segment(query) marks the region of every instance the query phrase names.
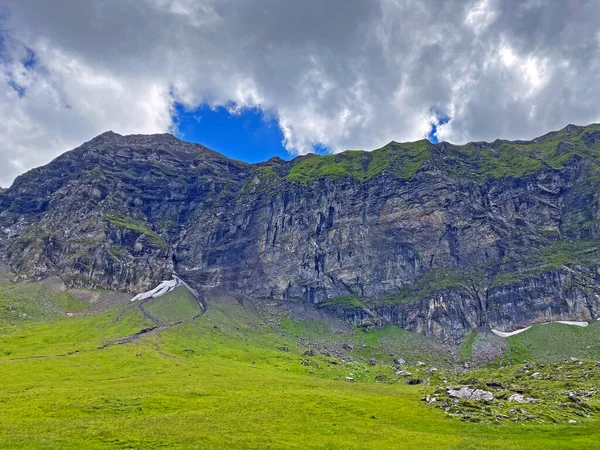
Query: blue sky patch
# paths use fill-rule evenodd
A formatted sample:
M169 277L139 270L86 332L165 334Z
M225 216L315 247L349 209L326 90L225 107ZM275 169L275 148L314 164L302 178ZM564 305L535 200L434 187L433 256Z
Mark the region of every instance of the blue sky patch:
M283 135L276 119L268 116L259 108L245 109L236 114L231 114L225 107L217 107L213 109L205 105L190 111L185 109L182 105L176 104L175 108L174 121L177 128L176 136L184 140L202 144L225 155L230 158L241 160L252 163L265 161L275 156L288 160L292 157L282 145Z
M246 108L237 113L230 113L227 108L221 106L212 108L206 104L192 110L187 110L182 104L176 104L173 119L176 128L175 135L183 140L202 144L231 158L251 163L262 162L276 156L288 161L294 157L285 148L282 143L284 138L276 118L265 113L259 108ZM439 126L448 123L451 118L435 112L437 117L437 122L431 124L431 129L427 136L428 140L433 143L440 142L435 135ZM317 144L312 147L315 153L321 155L330 154L331 150L323 144Z
M20 97L24 97L26 93L26 88L11 80L10 79L7 83L19 96Z
M442 114L433 107L432 112L436 115L437 123L433 122L430 130L426 137L432 143L437 143L440 141L436 135L439 126L446 124L450 121L450 117L444 114Z
M37 63L36 56L35 52L31 49L27 47L25 47L26 53L26 55L22 62L25 68L28 70L35 68L35 67Z

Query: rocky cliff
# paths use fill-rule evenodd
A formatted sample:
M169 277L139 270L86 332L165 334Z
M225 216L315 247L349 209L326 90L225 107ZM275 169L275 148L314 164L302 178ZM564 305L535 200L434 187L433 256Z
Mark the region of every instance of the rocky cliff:
M11 267L17 279L30 280L58 274L69 286L123 290L136 293L152 288L175 272L200 292L223 288L241 298L313 303L358 325L395 323L407 329L454 339L480 326L508 329L535 322L563 319L592 319L600 316L599 258L600 124L583 127L570 126L528 142L516 141L477 142L461 146L423 141L404 144L393 142L373 152L351 151L329 156L304 155L288 162L275 158L255 166L229 159L202 146L181 141L170 135L124 136L108 132L19 177L9 189L0 193L0 258Z

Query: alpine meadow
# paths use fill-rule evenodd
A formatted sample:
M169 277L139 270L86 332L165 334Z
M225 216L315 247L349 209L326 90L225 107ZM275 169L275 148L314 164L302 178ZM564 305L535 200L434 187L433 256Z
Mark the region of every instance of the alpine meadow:
M0 409L0 449L396 450L530 450L600 449L600 0L0 0Z

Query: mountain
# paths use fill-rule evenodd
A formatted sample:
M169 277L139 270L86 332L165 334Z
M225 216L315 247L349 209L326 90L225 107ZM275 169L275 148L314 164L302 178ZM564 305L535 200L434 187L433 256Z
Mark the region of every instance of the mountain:
M581 127L572 125L530 141L475 142L464 145L392 142L373 152L351 151L327 156L305 155L287 162L277 158L255 165L232 160L201 145L186 143L169 134L121 136L110 131L17 178L10 188L0 193L0 259L7 264L17 280L37 280L58 275L68 287L100 288L137 293L149 290L176 274L209 302L213 292L227 292L241 302L308 303L359 326L396 324L408 330L455 340L480 327L508 330L551 320L591 320L600 316L600 208L600 124Z

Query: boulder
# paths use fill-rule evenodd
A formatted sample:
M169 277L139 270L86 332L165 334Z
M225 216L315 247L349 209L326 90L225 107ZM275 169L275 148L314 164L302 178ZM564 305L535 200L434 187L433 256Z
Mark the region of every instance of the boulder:
M569 399L570 400L578 405L582 405L583 403L583 401L575 395L576 394L572 392L568 392L567 395Z
M469 399L479 401L493 401L494 397L491 392L480 389L471 388L465 387L461 387L460 389L456 389L448 388L446 391L449 396L461 399Z
M535 400L532 398L527 398L520 394L513 394L508 398L508 402L527 403L533 403Z
M582 365L583 363L582 361L574 357L571 357L565 361L565 363L569 363L573 364Z
M437 399L435 397L428 394L426 397L422 398L422 401L424 401L428 404L430 405L436 403L437 401Z

